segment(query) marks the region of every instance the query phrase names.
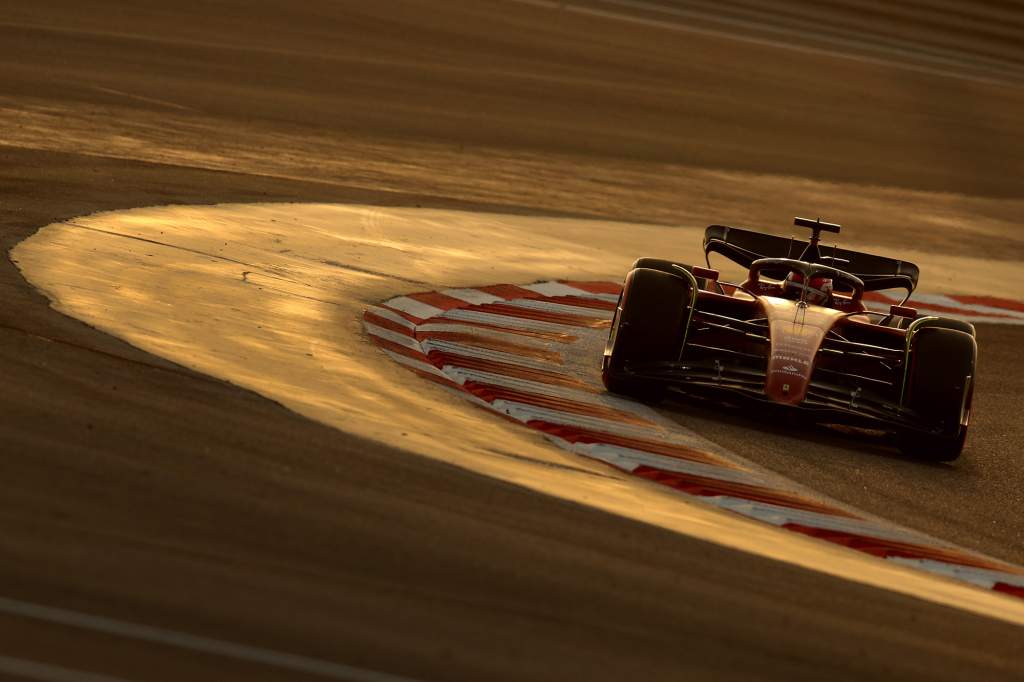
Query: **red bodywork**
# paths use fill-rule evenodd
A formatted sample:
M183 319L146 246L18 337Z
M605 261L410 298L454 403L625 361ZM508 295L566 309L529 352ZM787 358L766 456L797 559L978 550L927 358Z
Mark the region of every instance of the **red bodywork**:
M845 317L844 313L834 309L802 304L787 299L765 296L757 299L769 323L770 353L768 361L765 388L766 394L777 402L787 404L800 404L805 397L820 346L826 335L838 321Z
M885 402L898 402L906 345L906 332L902 329L874 324L857 296L833 295L826 307L784 298L779 286L766 282L747 281L739 288L710 281L698 294L692 322L681 361L695 369L689 377L709 386L734 387L760 394L778 404L797 406L804 403L812 386L827 389L829 402L854 403L861 395ZM713 381L701 381L698 370L714 362L716 373ZM721 322L725 318L743 322L742 334L731 324ZM868 349L850 348L854 344L866 344Z

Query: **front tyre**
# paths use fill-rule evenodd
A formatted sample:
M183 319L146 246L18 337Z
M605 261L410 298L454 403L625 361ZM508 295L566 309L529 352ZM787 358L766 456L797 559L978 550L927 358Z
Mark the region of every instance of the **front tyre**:
M899 434L899 447L904 454L933 461L953 461L959 457L965 444L976 373L977 346L974 337L965 331L937 326L929 326L916 331L912 337L909 357L910 365L906 379L904 404L921 417L930 429L929 433L907 431Z
M692 272L694 266L669 260L647 257L643 257L636 260L633 264L631 269L636 269L643 268L657 270L671 275L682 276L678 268ZM707 280L703 278L696 278L699 289L704 289L707 285Z
M690 316L692 287L689 281L664 271L646 268L631 270L626 278L606 345L602 378L609 391L649 402L657 402L665 397L666 390L663 384L655 379L636 376L633 369L644 364L679 360Z

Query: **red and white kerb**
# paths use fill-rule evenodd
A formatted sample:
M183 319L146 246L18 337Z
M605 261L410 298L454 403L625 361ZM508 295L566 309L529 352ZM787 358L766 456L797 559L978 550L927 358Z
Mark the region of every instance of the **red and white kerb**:
M620 289L618 283L548 281L523 285L508 284L417 293L396 297L365 311L363 324L375 342L394 360L423 377L451 388L476 403L541 432L557 446L744 516L897 563L960 580L1024 599L1024 569L867 516L813 496L783 477L754 470L749 463L634 402L608 394L601 386L596 366L589 371L572 364L573 349L602 347ZM920 313L949 315L975 322L1024 324L1024 304L1000 299L962 296L915 296Z

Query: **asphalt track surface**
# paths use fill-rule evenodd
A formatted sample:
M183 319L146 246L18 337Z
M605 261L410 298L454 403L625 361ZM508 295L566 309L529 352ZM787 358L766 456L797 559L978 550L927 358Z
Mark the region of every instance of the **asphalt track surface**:
M537 679L649 677L779 678L1008 678L1021 676L1021 629L753 557L533 494L312 424L255 395L186 371L57 314L4 262L0 351L3 355L0 574L5 596L376 670L429 679ZM723 206L707 196L673 195L662 179L664 164L962 194L991 220L1012 213L1024 152L1014 120L1022 105L1019 88L694 33L509 3L394 3L368 10L359 3L306 3L301 11L267 3L186 7L13 3L2 29L0 84L5 110L31 110L52 129L0 132L0 226L5 250L45 224L98 210L154 204L235 201L328 201L584 214L657 221L679 211ZM1022 561L1020 502L1020 330L985 327L977 419L966 458L952 467L925 467L824 433L798 437L792 431L706 414L707 433L740 453L866 509L1007 559ZM294 678L278 668L14 616L0 615L0 655L130 679ZM601 179L628 167L630 191L580 185L579 176L514 176L500 188L458 187L408 172L423 139L473 164L587 169ZM265 140L301 141L312 160L298 173L269 144L255 166L234 172L209 151L251 134ZM933 237L936 251L951 246L999 261L1020 261L1020 232L999 247L952 232ZM82 120L100 131L146 128L148 136L98 157ZM325 151L349 146L377 152L366 167L316 168ZM169 163L169 148L191 127L206 145ZM714 220L763 215L755 183L745 204ZM879 231L879 240L921 246L921 234Z

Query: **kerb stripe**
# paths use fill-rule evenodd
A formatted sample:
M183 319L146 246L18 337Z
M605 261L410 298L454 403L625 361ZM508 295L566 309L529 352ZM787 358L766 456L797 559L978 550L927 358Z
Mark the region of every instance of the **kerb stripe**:
M599 349L621 288L616 282L550 281L524 285L507 284L406 294L367 309L363 318L369 335L397 362L427 379L457 390L471 402L542 433L556 446L746 518L918 570L950 578L1015 597L1024 598L1024 570L884 521L875 520L817 497L793 483L716 447L692 431L624 398L607 396L598 379L598 358L582 361L582 349ZM943 313L976 321L1024 324L1024 303L991 297L926 295L913 302L924 314ZM879 292L868 292L864 299L875 308L895 301Z

